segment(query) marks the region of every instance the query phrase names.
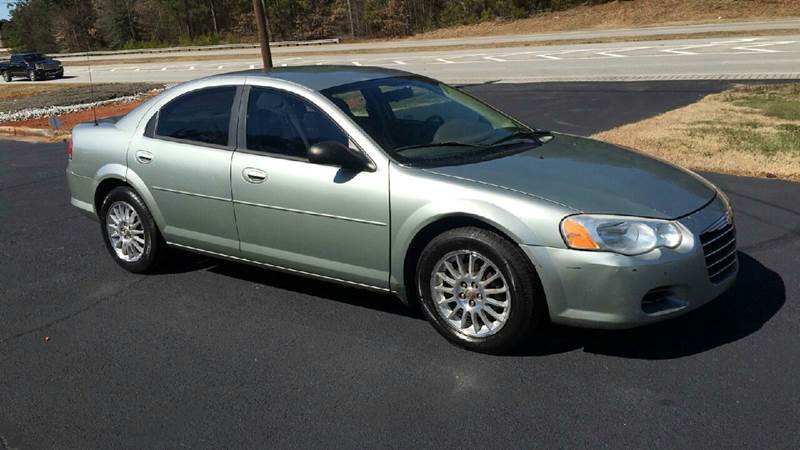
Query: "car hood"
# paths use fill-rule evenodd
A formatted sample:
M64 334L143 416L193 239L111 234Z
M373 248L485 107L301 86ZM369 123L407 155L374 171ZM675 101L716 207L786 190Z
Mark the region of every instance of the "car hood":
M580 212L624 215L668 219L678 218L701 208L715 197L716 191L712 185L697 175L668 163L610 144L579 137L554 133L553 139L541 146L505 157L475 163L426 169L431 172L498 186L536 196L565 205Z

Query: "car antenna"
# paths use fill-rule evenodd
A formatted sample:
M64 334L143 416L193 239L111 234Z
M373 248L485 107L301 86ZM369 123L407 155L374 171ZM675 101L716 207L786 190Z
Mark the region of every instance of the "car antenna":
M90 100L92 104L92 109L94 125L98 127L98 122L96 108L96 104L94 92L93 83L91 63L90 55L90 51L87 47L87 51L86 53L88 70L90 90Z

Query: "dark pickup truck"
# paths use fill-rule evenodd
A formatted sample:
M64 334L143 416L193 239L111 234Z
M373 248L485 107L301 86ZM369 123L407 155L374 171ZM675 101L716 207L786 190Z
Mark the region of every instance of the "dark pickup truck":
M23 53L19 54L12 54L9 61L0 62L0 73L6 82L10 82L15 77L25 77L32 81L37 81L49 78L62 78L64 72L62 64L58 61L41 54L35 53Z

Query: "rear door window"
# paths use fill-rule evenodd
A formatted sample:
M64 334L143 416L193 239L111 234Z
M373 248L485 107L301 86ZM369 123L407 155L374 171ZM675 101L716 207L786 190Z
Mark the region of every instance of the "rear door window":
M161 137L212 145L227 146L229 141L229 132L232 106L236 91L236 86L225 86L202 89L183 95L164 106L158 114L158 121L155 134Z

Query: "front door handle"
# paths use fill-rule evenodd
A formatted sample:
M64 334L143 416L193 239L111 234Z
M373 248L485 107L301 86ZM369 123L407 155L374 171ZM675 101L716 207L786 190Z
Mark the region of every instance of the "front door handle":
M148 164L152 161L153 157L153 154L147 151L141 150L140 150L135 153L135 159L141 164Z
M252 168L244 168L242 173L244 180L250 183L257 184L263 183L267 178L267 174L263 171L258 169Z

